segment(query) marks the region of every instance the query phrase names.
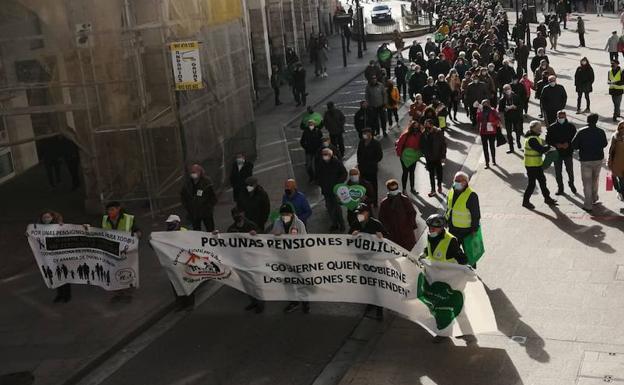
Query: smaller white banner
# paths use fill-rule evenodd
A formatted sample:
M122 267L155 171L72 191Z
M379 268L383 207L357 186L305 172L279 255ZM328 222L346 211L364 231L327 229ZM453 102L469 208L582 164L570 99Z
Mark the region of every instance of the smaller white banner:
M170 44L170 47L174 77L175 89L179 91L203 89L203 85L200 61L199 43L196 41L188 41L184 42L175 42Z
M50 288L56 288L65 284L87 284L101 287L107 290L116 290L139 286L138 239L127 232L91 228L87 231L82 225L54 225L30 224L27 229L28 240L45 283Z

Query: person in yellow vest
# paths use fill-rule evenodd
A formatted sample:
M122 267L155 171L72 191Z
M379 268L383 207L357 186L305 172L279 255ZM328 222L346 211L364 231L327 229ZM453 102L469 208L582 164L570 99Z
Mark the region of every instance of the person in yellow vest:
M464 172L460 171L455 174L454 181L452 187L448 192L447 197L447 209L445 217L448 223L448 231L456 237L462 246L464 238L478 230L480 223L480 208L479 199L477 193L473 191L469 185L469 176Z
M427 239L427 245L425 249L425 257L432 261L461 264L464 265L468 263L468 259L461 249L457 238L445 229L447 222L445 216L441 214L432 214L425 220L429 231Z
M616 60L611 60L611 68L608 73L608 77L609 93L611 95L614 108L613 115L613 121L615 122L620 115L620 108L622 97L623 92L624 94L624 80L622 75L622 71L619 66L619 62Z
M549 191L547 187L546 180L543 169L543 155L550 150L551 146L547 144L545 140L540 137L542 130L542 122L535 120L530 123L529 131L525 132L524 155L524 164L527 172L528 182L524 195L523 203L523 207L530 209L535 209L534 205L530 203L530 198L534 191L537 181L540 185L540 189L544 198L544 202L549 205L557 205L556 200L552 199Z
M166 231L186 231L189 230L185 227L181 225L181 220L179 216L174 214L170 215L169 215L165 222L166 224Z
M121 202L114 201L106 204L106 213L102 218L101 228L107 230L114 230L128 232L140 238L142 234L140 229L136 225L134 216L126 213L121 206ZM110 300L114 302L120 301L127 302L132 302L132 292L134 288L116 290L114 295Z

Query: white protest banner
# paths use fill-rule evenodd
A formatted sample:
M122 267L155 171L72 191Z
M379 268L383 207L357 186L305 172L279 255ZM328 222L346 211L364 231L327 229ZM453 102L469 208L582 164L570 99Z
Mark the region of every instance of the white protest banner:
M50 288L56 288L65 284L88 284L98 286L108 290L116 290L139 286L138 245L138 239L127 232L90 228L86 230L83 226L67 224L61 225L52 225L32 224L27 227L27 234L29 243L46 284Z
M388 308L421 325L434 335L454 336L496 331L496 323L488 296L473 270L465 266L446 264L430 264L423 270L411 254L389 240L382 240L368 234L353 235L286 235L212 234L194 231L152 232L151 243L178 294L190 294L201 283L208 280L216 280L260 299L282 301L294 300L366 303Z

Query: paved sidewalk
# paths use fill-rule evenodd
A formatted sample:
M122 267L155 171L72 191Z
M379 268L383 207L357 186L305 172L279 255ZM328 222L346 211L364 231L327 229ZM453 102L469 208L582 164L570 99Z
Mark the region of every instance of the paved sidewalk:
M532 199L537 209L531 212L521 206L526 179L521 155L506 155L502 146L497 155L498 166L488 170L483 170L483 160L473 177L472 186L480 195L486 253L478 268L478 273L487 286L498 324L498 333L477 336L477 344L468 346L460 339L437 345L430 343L430 336L417 325L398 317L391 320L385 333L369 347L343 379L340 384L365 384L510 385L593 385L624 380L624 336L621 332L621 320L624 315L624 252L624 218L620 213L621 203L614 192L605 192L606 169L601 173L600 184L601 203L590 216L581 209L582 195L557 196L559 207L546 206L538 190ZM567 30L560 39L561 51L548 53L561 82L569 92L568 111L570 119L579 128L584 125L585 115L576 115L573 73L581 57L587 56L596 73L591 108L602 116L600 124L611 136L614 126L610 119L612 105L606 90L607 53L603 51L605 35L620 28L615 16L596 19L595 15L584 15L588 32L588 49L577 49L577 35ZM553 194L557 190L552 166L547 172L548 186ZM582 193L579 162L575 160L576 187ZM530 115L538 115L534 103L529 110ZM472 152L481 152L477 145Z
M23 235L26 226L43 208L50 207L63 213L67 223L97 223L98 218L84 214L81 209L80 193L60 194L55 192L69 190L67 185L54 190L42 186L46 179L42 167L36 167L21 178L17 178L0 188L0 200L13 203L3 214L0 225L3 236L0 245L5 252L0 267L0 302L3 306L3 315L0 319L0 375L27 370L34 375L36 385L64 384L76 374L98 361L104 354L113 350L171 309L173 297L168 280L147 242L151 231L160 230L164 217L151 218L144 216L137 220L145 234L141 244L141 287L136 291L132 304L113 304L109 302L110 293L94 287L74 285L72 302L65 304L52 304L54 292L45 288ZM272 208L278 208L283 190L283 181L291 176L288 155L282 134L282 127L306 109L295 107L290 93L285 85L282 90L284 106L274 107L272 97L266 98L256 111L258 154L255 173L271 198ZM358 59L355 50L349 55L349 67L343 69L337 36L329 38L332 49L328 66L329 79L314 79L312 67L307 63L309 104L314 105L361 73L375 51L372 43L362 59ZM230 224L231 191L225 191L220 197L215 216L217 226L222 229ZM24 215L25 210L32 214ZM35 185L36 180L43 181Z

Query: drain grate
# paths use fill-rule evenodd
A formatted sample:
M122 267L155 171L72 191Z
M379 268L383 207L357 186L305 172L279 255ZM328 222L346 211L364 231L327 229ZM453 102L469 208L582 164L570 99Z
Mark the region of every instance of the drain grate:
M584 351L577 377L576 385L596 385L609 383L617 385L624 385L624 354L612 352L592 351Z

